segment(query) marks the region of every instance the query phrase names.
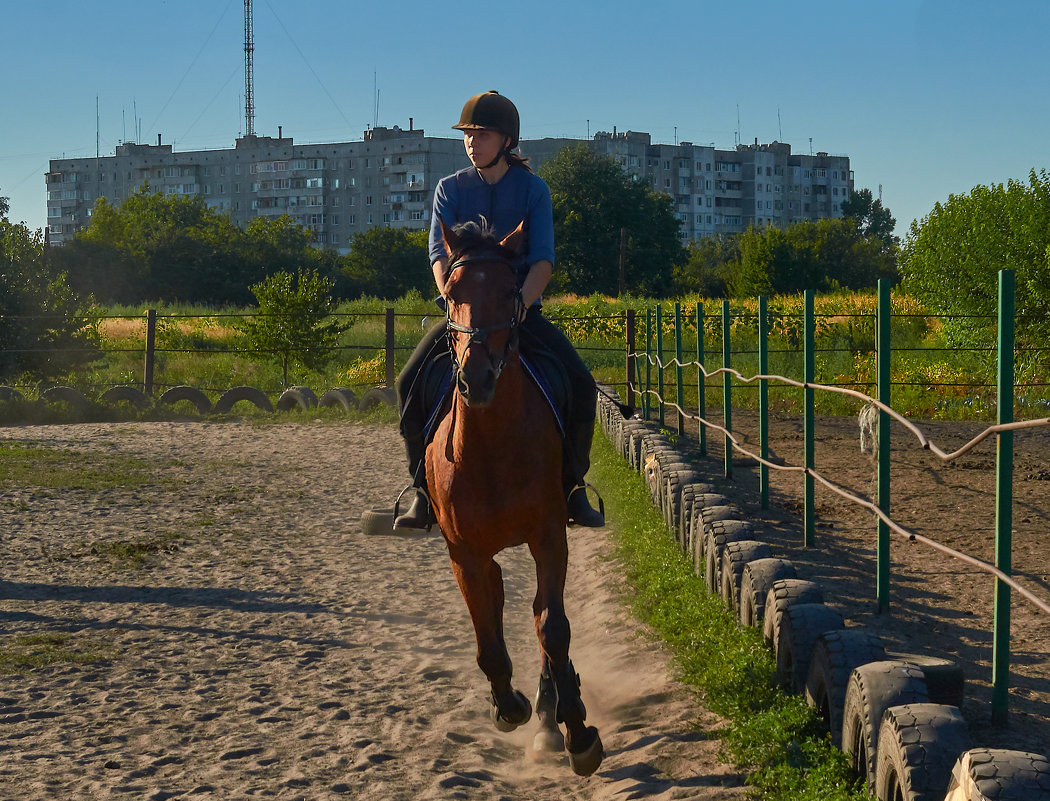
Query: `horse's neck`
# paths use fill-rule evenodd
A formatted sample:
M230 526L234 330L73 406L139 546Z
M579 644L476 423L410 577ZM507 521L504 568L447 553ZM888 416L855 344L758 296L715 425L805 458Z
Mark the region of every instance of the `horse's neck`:
M536 407L529 383L518 359L507 363L498 381L493 402L486 408L470 408L457 391L455 398L455 405L452 435L458 450L465 447L479 446L491 450L493 445L510 440L530 440L538 434L529 424L536 416Z

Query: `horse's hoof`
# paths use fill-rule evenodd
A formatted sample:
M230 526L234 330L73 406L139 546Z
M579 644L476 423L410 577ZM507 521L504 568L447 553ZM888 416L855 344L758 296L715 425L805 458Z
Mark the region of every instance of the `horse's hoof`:
M556 728L552 729L543 728L536 735L533 742L533 748L535 751L550 752L561 752L565 750L565 739L560 730Z
M579 753L569 752L569 760L571 768L579 776L590 776L598 769L604 757L604 748L596 727L587 727L587 734L593 733L594 739L590 746Z
M491 717L497 729L503 732L508 732L512 731L528 722L532 716L532 705L526 696L516 689L513 694L519 706L519 713L508 716L503 716L494 697L492 698Z

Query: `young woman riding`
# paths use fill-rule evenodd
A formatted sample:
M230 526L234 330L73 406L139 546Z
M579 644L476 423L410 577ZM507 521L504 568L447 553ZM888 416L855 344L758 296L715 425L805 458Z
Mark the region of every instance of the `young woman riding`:
M554 234L550 192L545 182L531 172L526 160L513 152L519 143L519 113L512 102L493 90L471 97L463 107L459 123L452 128L463 131L465 149L472 166L442 179L435 190L430 240L431 265L438 292L444 298L448 264L441 227L470 222L486 225L501 239L522 224L526 235L525 244L515 266L523 304L520 349L527 358L531 349L546 348L563 364L571 386L572 401L565 424L562 483L568 500L568 522L585 526L604 526L604 518L588 501L583 480L588 468L596 409L596 385L588 369L562 332L542 315L542 295L552 275L554 263ZM395 520L395 527L423 528L432 520L424 489L425 428L427 416L420 379L428 363L449 350L444 322L424 336L396 381L402 431L417 492L409 508Z

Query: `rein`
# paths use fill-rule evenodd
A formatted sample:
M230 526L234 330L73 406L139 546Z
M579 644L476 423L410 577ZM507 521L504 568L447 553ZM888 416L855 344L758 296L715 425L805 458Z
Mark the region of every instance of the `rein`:
M495 366L496 380L498 378L512 349L517 343L516 330L519 325L519 312L524 303L518 290L514 312L508 322L484 327L471 327L452 320L450 305L446 305L446 329L448 336L454 371L458 374L460 367L451 338L452 332L468 334L466 349L477 343L485 348L491 360L493 355L488 347L488 334L507 329L511 331L498 362ZM509 269L513 269L511 261L502 254L491 252L486 254L464 255L454 260L448 271L449 278L455 270L466 264L474 262L495 262L503 264Z

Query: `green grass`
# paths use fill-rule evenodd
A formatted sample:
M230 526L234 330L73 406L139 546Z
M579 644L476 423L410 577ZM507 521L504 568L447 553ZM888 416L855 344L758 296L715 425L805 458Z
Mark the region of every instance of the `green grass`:
M62 632L45 632L0 638L0 674L11 674L34 670L57 664L84 664L111 660L114 655L113 649L95 638L84 636L75 636Z
M18 487L35 487L56 490L87 490L94 491L110 488L125 488L157 483L157 479L150 473L154 466L148 461L128 457L45 448L31 443L8 442L0 444L0 489Z
M860 801L867 798L841 752L833 747L829 737L821 732L817 715L799 697L786 695L776 688L774 663L757 630L740 628L721 600L708 594L666 529L662 516L655 510L642 478L625 464L605 437L596 435L589 478L602 492L611 521L619 559L632 592L632 611L670 646L678 679L695 689L705 706L728 721L722 733L723 757L745 773L764 801Z

